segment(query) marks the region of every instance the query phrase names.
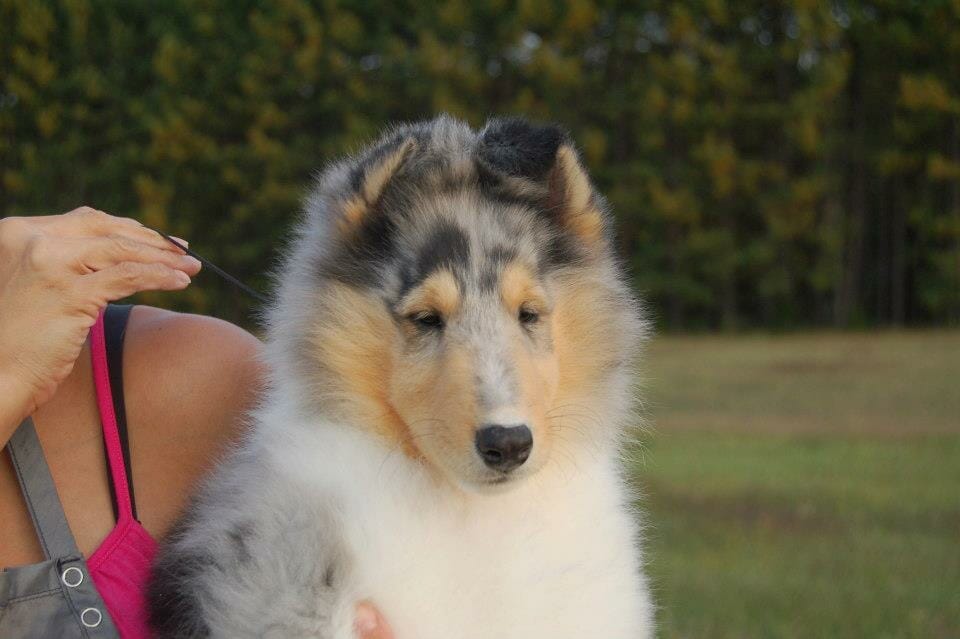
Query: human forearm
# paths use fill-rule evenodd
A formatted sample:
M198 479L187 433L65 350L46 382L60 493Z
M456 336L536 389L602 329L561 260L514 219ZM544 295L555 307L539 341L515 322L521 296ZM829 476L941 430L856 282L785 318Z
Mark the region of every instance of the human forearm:
M33 393L21 377L16 375L10 370L0 367L0 448L5 445L24 418L33 411L32 401Z

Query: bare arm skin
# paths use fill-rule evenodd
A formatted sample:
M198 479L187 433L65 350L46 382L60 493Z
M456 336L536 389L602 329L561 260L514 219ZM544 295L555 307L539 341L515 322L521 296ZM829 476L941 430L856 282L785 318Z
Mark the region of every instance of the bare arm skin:
M200 265L139 223L85 208L60 216L0 219L0 405L0 446L4 445L24 416L32 415L68 519L81 550L89 556L114 526L86 335L105 303L141 290L173 290L185 288ZM258 340L238 327L216 319L137 306L130 316L124 347L124 382L134 486L140 520L152 535L161 539L183 508L193 488L243 428L243 415L256 399L262 377ZM6 454L0 460L0 567L42 561L42 554ZM357 608L357 636L361 639L392 639L392 634L372 605L364 603Z
M260 345L257 339L236 326L210 317L180 314L139 305L133 309L125 338L124 359L124 381L133 474L139 517L146 528L155 538L162 538L185 504L196 483L213 467L232 439L243 432L243 415L255 402L263 375L257 357Z
M0 379L4 391L0 396L0 443L5 444L20 421L52 398L61 383L69 376L84 344L88 331L107 302L144 290L175 290L185 288L200 269L199 263L165 241L161 236L130 219L114 217L88 207L82 207L63 215L28 218L6 218L0 221Z

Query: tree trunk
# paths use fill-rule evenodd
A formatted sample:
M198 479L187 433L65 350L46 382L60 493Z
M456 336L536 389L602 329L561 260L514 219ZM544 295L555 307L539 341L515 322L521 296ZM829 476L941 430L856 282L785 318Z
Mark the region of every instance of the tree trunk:
M955 232L954 243L954 285L953 306L948 320L955 324L960 324L960 179L954 178L951 183L951 201ZM952 161L956 164L960 164L960 117L955 117L953 121L952 134Z
M892 231L891 262L891 320L894 325L901 326L906 322L906 215L904 209L906 205L898 198L900 191L900 179L895 176L891 196L892 205L890 211Z
M854 311L860 301L863 263L864 236L866 216L866 174L864 140L864 119L862 95L862 73L859 47L854 42L851 46L852 61L847 104L850 139L848 149L848 164L847 215L844 269L835 309L835 322L839 327L848 326Z

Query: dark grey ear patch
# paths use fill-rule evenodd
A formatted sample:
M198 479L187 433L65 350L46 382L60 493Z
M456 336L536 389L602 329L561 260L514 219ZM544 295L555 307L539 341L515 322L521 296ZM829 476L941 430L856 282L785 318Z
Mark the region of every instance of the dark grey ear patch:
M549 249L549 261L554 264L574 261L580 252L587 252L603 247L607 226L604 216L602 199L596 196L591 182L567 133L557 125L532 123L520 118L492 119L480 133L475 154L481 189L494 198L523 203L541 211L545 217L564 231Z
M558 126L551 124L535 124L521 118L512 117L492 119L488 122L481 134L477 147L477 161L483 168L505 176L528 179L538 182L544 180L555 164L559 147L569 140L566 132Z

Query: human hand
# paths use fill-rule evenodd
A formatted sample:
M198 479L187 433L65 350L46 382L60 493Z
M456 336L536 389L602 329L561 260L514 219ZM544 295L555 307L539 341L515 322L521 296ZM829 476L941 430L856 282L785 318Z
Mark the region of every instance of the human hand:
M89 330L107 303L145 290L178 290L189 286L190 277L200 271L199 262L168 242L163 237L132 219L115 217L88 207L82 207L65 214L35 217L11 217L0 220L0 388L0 432L13 427L54 395L59 385L70 373L86 339Z
M394 635L376 608L369 602L362 602L357 605L354 625L354 629L357 639L394 639Z

